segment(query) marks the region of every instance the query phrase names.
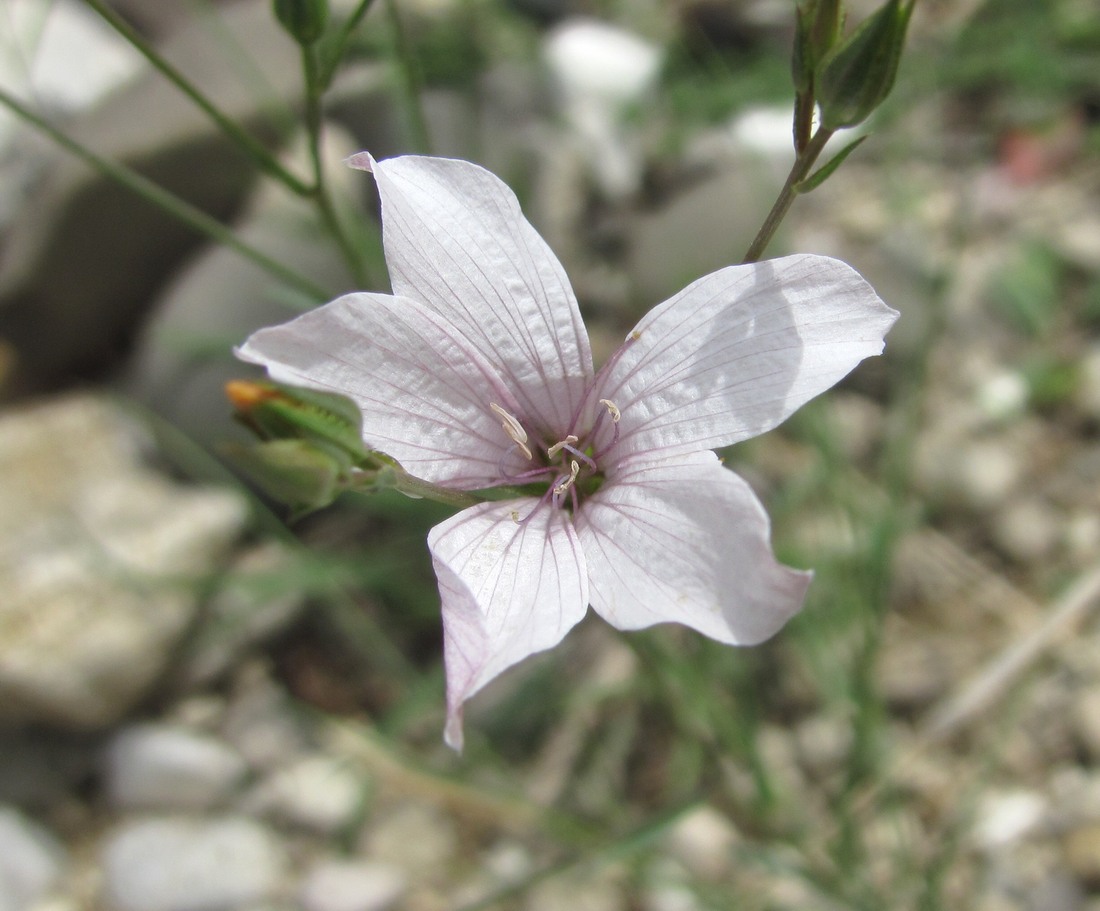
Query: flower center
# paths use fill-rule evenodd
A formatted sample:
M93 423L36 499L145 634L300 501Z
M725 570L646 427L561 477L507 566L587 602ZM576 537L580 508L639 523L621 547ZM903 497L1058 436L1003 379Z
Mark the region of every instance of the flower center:
M549 445L532 438L520 419L495 402L488 406L500 420L502 430L511 443L502 455L498 465L501 482L516 485L547 485L539 502L549 502L556 507L576 510L583 495L596 489L603 479L598 460L618 442L621 414L619 408L610 400L602 399L598 402L602 406L590 428L582 434L571 432ZM613 424L612 440L597 450L597 433L608 418ZM515 452L521 454L528 465L517 470L506 465Z

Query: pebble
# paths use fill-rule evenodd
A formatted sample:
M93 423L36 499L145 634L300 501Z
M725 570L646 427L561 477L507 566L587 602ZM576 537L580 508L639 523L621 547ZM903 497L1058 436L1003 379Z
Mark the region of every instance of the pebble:
M738 839L737 831L727 817L712 807L701 806L680 819L667 833L666 842L670 855L680 861L692 874L707 880L716 881L728 873L733 859L732 850Z
M405 894L407 887L406 875L392 865L368 861L348 860L344 861L326 860L320 862L307 873L301 886L300 901L304 911L384 911L393 907Z
M411 803L402 804L390 812L373 819L364 844L364 853L376 860L394 865L420 881L428 879L434 882L444 875L447 863L456 855L459 843L453 819L431 806Z
M103 853L103 902L108 911L227 911L271 899L280 885L285 863L281 846L270 831L250 818L230 817L198 820L181 817L170 817L127 822L107 840Z
M979 803L972 832L975 845L986 850L994 850L1025 837L1039 826L1047 809L1047 801L1039 794L1028 790L987 794Z
M5 911L24 911L36 905L61 879L66 861L66 853L53 835L12 807L0 807L0 910Z
M312 755L300 759L269 776L250 794L247 803L251 809L287 823L325 834L333 834L346 830L360 814L365 799L366 782L360 774L351 768L347 760L321 755Z
M110 800L117 808L188 809L206 809L224 803L241 783L247 772L247 765L236 751L213 737L170 724L142 724L123 729L111 742L106 752L106 789Z
M1058 545L1065 527L1065 521L1044 499L1029 496L1014 501L998 512L992 526L993 536L999 546L1011 557L1023 563L1030 563L1050 556Z

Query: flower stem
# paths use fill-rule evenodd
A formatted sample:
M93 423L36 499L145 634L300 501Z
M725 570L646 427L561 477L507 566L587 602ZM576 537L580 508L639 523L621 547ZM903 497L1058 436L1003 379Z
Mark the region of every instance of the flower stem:
M760 259L797 195L797 185L809 175L811 169L834 131L819 128L798 155L784 184L770 212L745 254L742 263L753 263Z
M321 71L321 86L326 89L334 77L335 72L341 61L348 41L372 6L375 0L362 0L350 16L344 21L328 55L328 61Z
M309 150L313 175L310 196L314 199L326 228L337 243L357 287L365 287L366 281L362 261L340 222L328 190L321 150L322 126L322 111L321 100L324 87L323 78L316 44L302 46L302 61L305 86L305 115Z
M421 100L421 78L395 0L386 0L386 10L389 17L396 47L407 111L409 118L413 144L422 153L430 153L431 149L430 135Z
M203 94L177 69L171 64L128 23L103 0L83 0L103 19L148 60L150 64L202 110L221 131L250 157L261 170L279 181L298 196L308 196L311 191L310 186L283 166L261 142L240 127Z
M247 258L273 276L318 301L322 301L331 296L328 291L307 277L240 240L230 229L198 208L158 185L126 165L103 158L76 141L22 104L15 98L0 87L0 104L60 146L86 163L97 171L157 206L191 228Z

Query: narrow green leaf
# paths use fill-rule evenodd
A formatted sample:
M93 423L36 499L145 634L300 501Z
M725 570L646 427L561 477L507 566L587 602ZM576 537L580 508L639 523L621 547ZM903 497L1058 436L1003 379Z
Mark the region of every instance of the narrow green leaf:
M827 163L805 179L795 184L793 188L796 193L801 194L809 193L818 187L831 176L849 155L870 135L866 134L852 141Z

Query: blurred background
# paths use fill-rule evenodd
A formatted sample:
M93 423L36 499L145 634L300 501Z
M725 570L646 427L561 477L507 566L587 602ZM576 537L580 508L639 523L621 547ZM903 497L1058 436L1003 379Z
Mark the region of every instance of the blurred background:
M324 94L306 89L301 52L265 0L6 0L0 10L0 601L0 910L223 911L862 909L1100 911L1100 9L1088 0L920 0L893 95L860 130L871 135L821 188L799 198L768 252L828 253L850 262L901 315L885 351L773 433L723 453L768 503L779 556L817 573L805 611L769 644L732 650L672 626L622 635L590 616L560 647L509 672L468 706L464 755L442 747L443 685L438 597L423 538L450 510L393 493L351 497L296 521L238 477L219 453L249 435L232 421L224 382L257 375L230 355L247 334L352 288L388 289L371 178L339 164L348 154L424 152L479 161L507 181L571 275L600 361L644 312L698 276L742 258L792 165L791 0L333 0L321 45ZM316 148L333 205L326 214L306 192ZM863 21L878 4L850 0L849 23Z

